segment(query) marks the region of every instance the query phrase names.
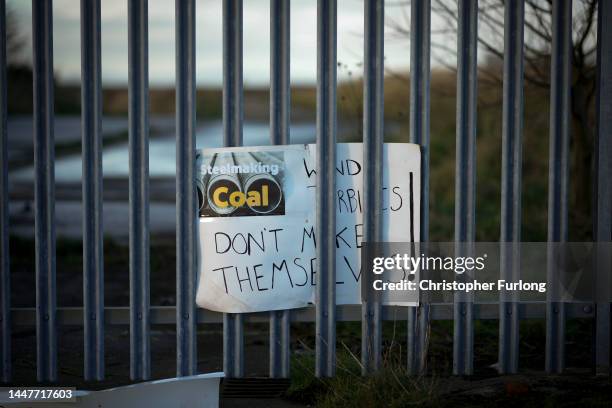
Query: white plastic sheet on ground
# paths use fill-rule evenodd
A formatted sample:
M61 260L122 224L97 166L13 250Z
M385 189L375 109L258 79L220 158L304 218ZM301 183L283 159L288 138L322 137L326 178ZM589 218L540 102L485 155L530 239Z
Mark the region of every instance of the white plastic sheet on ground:
M134 408L138 407L157 408L178 408L191 407L213 408L219 406L219 391L220 379L224 377L224 373L211 373L178 378L173 378L141 383L98 391L76 391L76 402L56 402L50 403L38 402L31 402L15 403L8 400L6 395L0 395L0 405L10 407L30 407L34 406L64 408Z

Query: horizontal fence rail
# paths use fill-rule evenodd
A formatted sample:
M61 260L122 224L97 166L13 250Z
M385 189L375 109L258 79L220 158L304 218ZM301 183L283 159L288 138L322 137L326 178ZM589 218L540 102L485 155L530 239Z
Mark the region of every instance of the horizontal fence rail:
M474 374L474 320L499 319L499 372L518 373L520 320L546 318L546 372L561 373L565 365L565 323L570 318L594 319L594 362L597 373L610 374L610 302L583 302L521 302L502 293L497 303L475 304L470 297L456 296L451 303L423 303L418 307L385 306L370 292L359 306L336 306L335 179L337 136L337 0L317 0L316 211L317 273L316 306L302 309L244 314L224 314L196 308L197 253L196 197L193 183L196 125L196 0L176 0L176 154L177 176L176 306L150 306L149 162L148 0L128 0L129 186L129 307L104 306L102 155L101 0L81 0L81 119L83 170L83 307L57 307L55 230L53 26L52 1L32 1L34 189L36 306L29 308L11 308L8 146L7 121L7 14L5 0L0 0L0 317L0 380L9 384L13 378L12 328L36 326L36 369L38 382L58 381L58 325L82 325L84 329L84 380L105 380L104 328L118 324L130 327L130 378L135 381L151 379L150 325L176 325L176 376L198 374L197 325L223 323L223 368L227 377L245 377L244 323L269 323L269 377L290 377L290 323L315 322L315 373L321 378L336 374L336 323L359 320L362 324L361 357L364 375L381 368L383 321L407 321L407 367L409 374L425 374L430 320L453 320L453 374ZM476 185L478 0L458 1L455 209L455 239L458 252L469 253L476 238ZM525 59L525 0L507 0L504 5L504 48L500 243L521 242L521 197ZM552 32L548 200L548 242L568 241L568 199L572 69L572 0L552 1ZM384 122L384 1L364 0L364 66L363 95L364 241L381 241ZM607 0L598 1L596 135L595 148L594 241L612 241L612 30L612 6ZM431 1L411 2L410 140L421 146L421 242L429 241L429 197L431 62ZM243 145L243 0L223 0L223 145L229 147ZM290 143L290 1L270 0L270 144ZM500 278L516 277L520 271L515 250L501 251ZM559 278L552 261L558 256L551 245L548 251L547 283L554 286ZM609 288L611 276L607 272L596 285ZM609 270L611 259L596 259L602 270Z
M172 306L150 306L150 323L155 325L166 324L174 325L176 321L176 308ZM83 309L78 307L59 307L57 311L57 320L59 325L82 325ZM520 319L541 319L545 317L546 302L518 303ZM105 324L110 325L129 325L129 307L105 307ZM593 318L595 311L595 303L587 302L583 303L567 303L567 318ZM30 326L34 324L36 319L36 308L13 308L12 313L15 326ZM430 308L430 320L453 320L453 303L431 303ZM474 304L474 318L484 320L499 319L499 304L494 304ZM337 306L336 322L361 321L361 306ZM408 315L408 308L399 306L382 306L381 320L395 320L406 319ZM223 314L202 309L197 310L197 324L223 323ZM316 310L312 308L298 309L293 310L291 314L291 322L315 322ZM263 312L244 314L244 322L251 323L267 323L269 318L269 313Z

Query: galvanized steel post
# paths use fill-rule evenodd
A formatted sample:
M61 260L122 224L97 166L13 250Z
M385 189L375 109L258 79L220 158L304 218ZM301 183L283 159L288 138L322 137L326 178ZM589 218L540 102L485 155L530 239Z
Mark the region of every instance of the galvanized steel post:
M8 144L7 121L7 86L6 69L7 65L6 40L6 7L5 0L0 0L0 194L1 198L0 205L0 327L1 331L0 340L0 381L7 383L11 381L12 376L11 355L11 294L9 248L9 200L8 177Z
M195 21L196 9L195 0L175 0L176 38L176 200L177 213L176 252L176 305L177 376L195 375L197 371L197 344L196 305L195 301L197 270L197 202L195 187L196 170L195 166L196 98L196 72Z
M597 118L597 136L595 145L596 173L596 179L594 229L594 239L599 242L612 242L612 178L612 24L612 2L600 0L598 4L598 24L597 47L598 53L597 66L598 74L597 78L598 90L596 106ZM610 375L610 292L607 297L599 300L596 306L595 329L595 369L597 374ZM609 290L611 277L610 264L610 254L599 248L598 255L608 258L606 260L600 259L597 267L600 278L598 285Z
M37 377L40 382L52 382L57 380L57 341L56 318L56 276L54 171L54 104L53 55L52 2L32 0L33 84L34 101L33 106L34 144L35 192L36 280L37 335Z
M150 378L149 287L150 256L149 239L149 191L148 150L149 123L148 108L148 0L129 0L128 4L129 110L129 157L130 175L129 180L130 280L130 375L132 380L146 380Z
M243 33L243 26L242 19L243 9L242 0L223 0L223 140L224 146L229 147L241 146L243 139L242 131L243 117L243 83L242 79L243 67L242 59L243 55L242 39ZM227 377L243 377L244 367L243 318L241 314L224 314L224 372Z
M363 179L364 196L363 217L363 240L367 243L373 243L382 242L382 191L383 167L384 116L384 0L365 0L364 55L364 70L363 163L364 174ZM365 375L380 368L381 358L382 336L382 323L381 318L382 306L372 287L367 287L364 292L366 298L362 302L362 371ZM367 285L368 279L362 276L362 284Z
M336 211L335 206L335 171L337 120L336 105L336 72L337 52L336 48L337 30L337 7L336 0L318 0L317 5L317 87L316 174L316 226L315 224L317 251L316 271L316 353L315 372L318 377L332 377L335 373L336 316L335 293L335 248Z
M475 236L476 143L477 121L477 21L478 7L477 0L459 0L458 35L457 110L456 143L455 225L455 256L467 256L473 248ZM473 305L471 297L459 292L455 294L454 305L453 371L454 375L471 375L473 370Z
M430 59L431 35L431 4L429 0L411 2L411 22L410 41L411 45L410 90L410 141L421 146L421 180L420 211L420 242L427 242L429 238L429 156L430 134L430 84L431 80ZM428 302L424 302L418 307L408 307L407 365L408 373L413 374L424 373L426 359L430 306Z
M505 5L505 30L503 94L502 143L502 175L501 194L500 278L509 281L516 281L520 274L521 208L521 202L523 107L523 74L524 0L508 0ZM499 373L514 373L518 372L519 334L519 305L515 296L511 296L503 292L500 296L499 353Z
M288 144L290 139L290 6L290 2L286 0L270 0L270 42L270 140L273 145ZM289 378L290 346L290 310L270 311L270 365L269 369L270 377Z
M104 284L102 196L102 113L101 84L101 21L99 0L81 0L81 69L82 73L81 90L82 120L82 166L83 170L82 183L83 205L83 282L84 316L84 379L88 381L104 379Z
M548 237L547 266L548 296L546 320L546 347L545 368L547 373L561 373L564 368L565 330L565 305L557 301L559 278L558 274L562 272L556 264L559 258L558 243L568 241L568 198L569 152L571 109L570 99L571 85L572 31L572 0L557 0L552 3L552 35L551 87L549 171L548 198Z

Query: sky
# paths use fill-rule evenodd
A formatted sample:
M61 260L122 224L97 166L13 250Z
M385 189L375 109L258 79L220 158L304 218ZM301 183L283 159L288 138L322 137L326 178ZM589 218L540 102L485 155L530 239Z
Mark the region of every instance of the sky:
M264 87L269 84L270 38L269 0L243 0L243 74L245 87ZM196 0L196 58L197 80L200 86L220 87L222 79L222 0ZM152 86L173 86L175 78L175 47L174 0L149 0L149 78ZM102 78L105 86L126 85L128 76L127 0L102 0ZM80 0L53 0L54 67L57 78L64 83L80 83ZM317 0L291 0L291 82L295 85L311 85L316 83L316 46ZM364 0L337 0L337 57L340 64L337 77L341 81L349 77L349 72L358 77L362 75L364 8ZM410 4L403 0L385 0L385 69L394 72L407 72L410 64L410 42L408 36L398 36L391 26L396 25L407 28L409 24ZM432 10L431 20L432 36L432 68L455 66L457 54L452 51L458 42L454 31L442 17ZM23 40L22 60L31 61L31 0L7 0L7 7ZM495 46L503 50L503 38L493 33L482 20L479 13L479 35L495 39ZM478 58L481 63L486 60L487 51L479 44ZM534 42L526 29L525 41L538 48L541 44ZM574 16L579 14L580 5L574 2ZM590 43L594 41L594 30Z
M269 82L269 49L270 35L269 0L244 0L243 69L245 86L266 86ZM222 0L196 0L196 29L197 81L201 86L220 86L222 78ZM175 77L175 47L174 0L149 0L149 73L151 86L173 84ZM102 74L104 85L119 85L127 83L128 68L127 43L127 0L102 0ZM54 68L60 80L67 83L80 81L80 9L78 0L55 0L53 4L54 40ZM316 80L316 0L291 0L291 79L294 84L313 84ZM338 28L337 51L338 61L345 65L337 71L339 80L346 79L350 71L355 75L360 75L363 56L363 0L338 0ZM395 71L407 71L409 66L409 38L396 38L387 26L385 37L385 67ZM18 19L18 26L26 43L23 52L25 60L31 60L31 2L22 0L7 0L7 7L13 11L12 18ZM408 6L390 3L386 7L386 24L393 20L407 25Z

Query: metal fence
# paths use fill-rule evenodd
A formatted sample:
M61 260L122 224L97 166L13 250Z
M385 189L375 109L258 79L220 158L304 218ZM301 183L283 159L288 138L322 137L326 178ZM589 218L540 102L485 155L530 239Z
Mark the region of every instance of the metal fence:
M176 0L176 64L177 222L176 307L151 306L149 301L148 100L148 51L147 0L128 0L129 88L130 307L104 307L103 261L100 0L81 0L84 306L80 308L57 308L55 266L52 2L32 0L33 56L36 273L36 308L10 308L6 48L6 0L0 0L0 192L0 257L1 381L11 382L11 325L36 325L37 375L40 382L57 381L57 326L65 324L84 325L84 376L87 381L104 379L104 326L121 324L130 326L131 379L146 380L151 374L150 324L176 324L178 377L197 373L196 325L223 321L224 371L228 377L244 376L244 322L270 322L270 377L289 377L290 322L316 321L316 375L334 376L336 321L362 321L362 359L364 375L381 366L382 320L404 318L408 325L408 370L415 375L424 371L429 320L454 319L453 374L468 375L473 372L475 319L499 319L499 359L501 373L518 372L519 319L546 317L546 372L561 372L564 368L564 335L566 318L595 318L596 371L610 373L610 304L501 302L497 305L475 304L469 298L456 296L454 304L423 304L418 307L384 307L376 300L366 300L361 307L335 306L335 191L334 172L336 152L336 50L337 16L335 0L318 0L317 53L317 269L316 308L251 314L221 314L195 309L196 264L194 166L196 117L195 112L195 0ZM477 0L459 0L458 30L457 121L455 239L459 247L475 240L475 207L478 7ZM551 82L548 241L567 241L570 113L572 1L554 0L553 5ZM519 242L521 217L521 144L523 121L523 59L524 0L505 1L505 53L504 62L501 242ZM384 1L365 0L364 131L364 240L375 241L381 237L384 45ZM612 241L612 26L612 3L600 0L598 12L598 54L595 222L596 241ZM431 10L430 0L411 1L411 56L410 139L422 147L421 241L428 242L429 212L430 62ZM223 110L224 146L242 145L243 96L242 75L242 0L223 0ZM271 46L270 141L274 144L290 143L289 0L271 0ZM513 273L513 265L502 263L502 278Z

